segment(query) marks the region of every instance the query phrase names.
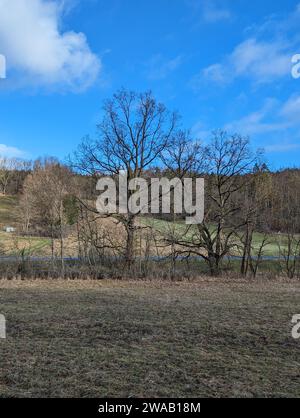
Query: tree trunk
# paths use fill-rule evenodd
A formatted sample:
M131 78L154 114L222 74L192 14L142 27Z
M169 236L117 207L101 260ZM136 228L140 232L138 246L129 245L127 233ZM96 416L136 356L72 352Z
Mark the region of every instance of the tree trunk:
M64 246L63 221L63 204L61 200L60 209L60 251L61 265L61 269L62 277L64 277L64 272L65 268L64 263Z
M134 264L134 252L135 232L135 216L134 216L130 214L128 216L128 220L126 226L127 239L126 240L126 245L125 260L128 270L131 270Z
M251 255L251 248L253 233L253 229L249 226L251 225L247 224L246 235L245 237L243 249L243 253L241 265L241 275L246 276L247 276L248 271L249 267L249 263Z
M218 259L213 255L212 255L208 257L208 262L210 273L210 274L212 277L216 277L219 276L220 272L219 263Z

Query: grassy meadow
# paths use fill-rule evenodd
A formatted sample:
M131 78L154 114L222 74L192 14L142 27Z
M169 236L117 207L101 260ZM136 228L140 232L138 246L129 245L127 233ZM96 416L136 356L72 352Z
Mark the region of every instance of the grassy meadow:
M0 281L0 312L6 315L7 323L7 340L0 340L0 397L138 397L142 396L155 397L283 397L300 396L299 358L300 342L291 338L291 317L299 312L300 282L253 282L198 279L192 282L72 281Z

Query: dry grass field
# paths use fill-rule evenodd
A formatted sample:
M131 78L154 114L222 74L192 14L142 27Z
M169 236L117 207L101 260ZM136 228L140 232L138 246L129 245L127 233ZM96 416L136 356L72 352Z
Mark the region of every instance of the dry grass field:
M300 283L279 281L255 282L198 279L192 282L74 281L0 281L0 313L5 315L7 320L7 340L0 340L0 397L138 397L142 396L155 397L283 397L300 396L300 372L299 365L300 341L291 338L291 317L300 312Z

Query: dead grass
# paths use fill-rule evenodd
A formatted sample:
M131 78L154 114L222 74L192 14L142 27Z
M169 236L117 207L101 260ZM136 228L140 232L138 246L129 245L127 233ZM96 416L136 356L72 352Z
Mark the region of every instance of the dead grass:
M283 281L254 282L199 279L193 282L77 281L0 281L0 313L5 315L7 320L7 340L0 340L0 397L102 397L106 396L191 397L251 397L300 396L299 350L300 342L291 338L291 317L300 311L300 284L296 282L287 283Z

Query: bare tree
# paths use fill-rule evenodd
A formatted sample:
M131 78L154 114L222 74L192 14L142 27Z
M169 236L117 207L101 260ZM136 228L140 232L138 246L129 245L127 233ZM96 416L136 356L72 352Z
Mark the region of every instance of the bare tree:
M192 139L190 131L178 130L172 137L163 153L161 155L162 162L168 171L175 177L182 179L186 176L194 176L205 170L205 154L204 149L200 141Z
M122 235L120 232L116 221L107 225L106 225L99 221L103 220L101 216L88 209L88 208L79 201L79 214L77 227L79 250L79 257L83 257L87 260L89 264L96 264L97 260L107 256L116 258L121 256L123 247L122 244Z
M229 254L236 247L235 234L246 222L235 215L241 211L241 205L235 197L239 192L245 188L248 181L247 174L253 170L253 167L257 160L257 156L252 153L249 146L249 139L238 135L229 136L226 132L220 131L215 131L211 142L206 149L206 158L208 166L207 170L208 174L206 184L206 212L204 222L195 228L191 226L177 243L181 248L181 254L192 255L196 255L202 257L208 265L211 275L218 275L220 272L220 266L225 256Z
M9 181L13 175L14 171L15 169L16 171L17 164L17 160L13 158L11 159L10 159L6 157L0 157L0 188L2 193L6 195L7 188Z
M179 130L172 137L170 142L162 154L161 158L165 168L166 174L182 183L184 189L184 183L182 180L186 177L193 178L203 172L205 165L205 152L199 140L194 141L189 131ZM172 222L168 223L166 228L162 231L163 239L171 251L170 257L171 261L171 277L174 278L176 270L176 264L179 253L176 243L181 240L182 234L185 234L184 229L178 227L176 214L173 206L171 206ZM171 193L170 189L167 193ZM173 195L174 197L175 190L174 189Z
M259 244L258 248L255 253L255 249L252 247L250 253L249 259L249 263L253 277L255 278L257 275L260 266L264 259L266 249L270 243L270 238L269 234L264 234L263 238Z
M142 94L124 90L116 92L111 100L106 101L103 108L104 116L98 127L99 131L99 138L95 140L85 139L79 147L73 160L73 166L81 171L98 177L105 175L116 176L120 170L126 170L128 183L134 178L141 177L147 168L154 164L168 144L176 125L178 115L168 112L164 105L156 101L151 92L141 93ZM135 232L137 227L135 222L137 214L132 214L128 210L128 214L116 215L126 230L126 243L125 258L129 268L134 263L134 248ZM128 196L130 199L131 191Z
M279 249L279 254L282 259L281 264L282 270L286 273L287 277L291 279L295 277L299 273L300 263L300 237L293 232L288 232L285 238L286 239L285 246L280 242L278 243Z
M270 173L263 164L255 167L254 172L248 176L248 183L239 196L240 205L242 209L238 215L241 221L244 221L244 226L237 232L237 236L240 243L238 246L241 251L242 258L240 271L243 276L247 276L249 269L254 264L251 261L255 255L256 258L262 258L264 248L269 244L266 233L270 231L269 218L269 209L272 196L272 179ZM262 246L256 255L254 254L256 249L252 244L255 230L259 231L260 230L264 231L265 235L262 241ZM251 268L252 273L256 275L257 269Z
M60 256L62 271L64 268L64 241L65 227L67 223L67 215L65 209L65 201L66 197L74 193L73 180L72 174L67 167L61 165L56 160L43 164L37 164L33 172L25 180L23 193L20 203L20 215L23 220L24 232L28 233L30 228L34 231L51 237L52 247L52 258L54 258L54 239L58 237L60 244Z

